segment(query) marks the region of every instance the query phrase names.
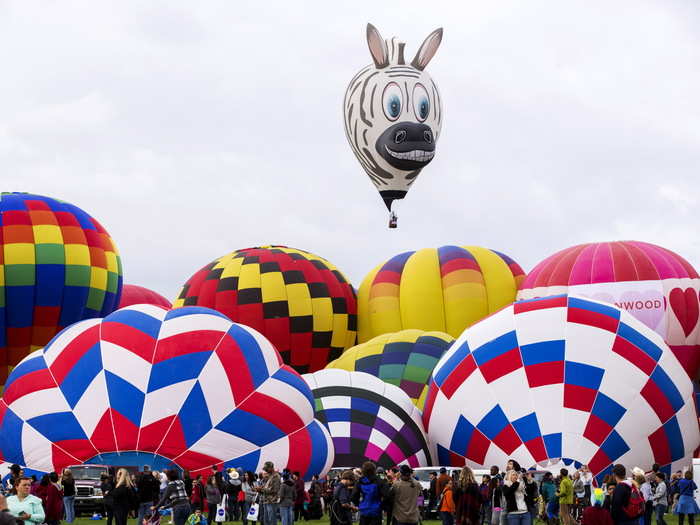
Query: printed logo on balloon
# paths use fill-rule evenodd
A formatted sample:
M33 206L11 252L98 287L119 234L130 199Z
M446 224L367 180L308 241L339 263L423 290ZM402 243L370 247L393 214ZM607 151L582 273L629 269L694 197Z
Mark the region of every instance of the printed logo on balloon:
M627 311L639 320L665 338L666 334L666 326L662 323L666 307L662 285L657 281L629 281L627 282L599 283L569 286L570 293L613 304L619 308Z
M593 299L605 301L625 310L661 335L691 377L696 379L700 371L700 304L698 297L700 286L700 277L691 264L679 255L663 247L640 241L616 241L577 245L567 248L544 259L531 270L521 285L517 295L520 300L566 293L574 293Z

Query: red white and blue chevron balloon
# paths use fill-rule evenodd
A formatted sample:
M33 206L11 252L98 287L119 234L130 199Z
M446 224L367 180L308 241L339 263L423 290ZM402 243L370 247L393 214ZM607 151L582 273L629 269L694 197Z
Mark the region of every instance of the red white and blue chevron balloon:
M610 472L614 462L649 469L656 462L667 472L689 465L700 438L691 382L680 363L659 335L628 313L610 305L574 296L561 295L515 303L467 329L444 355L433 372L423 415L429 438L436 445L439 465L503 465L512 457L525 467L562 463L587 464L595 475L602 476Z
M83 462L122 465L150 465L156 469L178 466L195 474L217 465L257 471L264 461L273 461L278 468L287 467L308 477L326 472L334 460L334 448L327 430L314 417L314 401L309 387L295 371L284 364L271 343L255 330L232 322L217 311L199 307L186 307L169 311L153 305L137 305L117 310L103 319L90 319L71 325L55 337L46 347L27 356L10 374L0 406L0 452L2 459L47 472Z

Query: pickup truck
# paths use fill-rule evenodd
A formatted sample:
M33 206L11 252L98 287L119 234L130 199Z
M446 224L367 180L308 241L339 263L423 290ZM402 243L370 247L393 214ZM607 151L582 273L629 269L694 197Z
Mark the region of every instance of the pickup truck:
M74 477L76 494L74 503L76 514L87 513L93 514L97 512L104 515L104 504L102 491L100 487L102 474L109 473L110 467L106 465L100 465L86 464L84 465L77 465L69 467Z

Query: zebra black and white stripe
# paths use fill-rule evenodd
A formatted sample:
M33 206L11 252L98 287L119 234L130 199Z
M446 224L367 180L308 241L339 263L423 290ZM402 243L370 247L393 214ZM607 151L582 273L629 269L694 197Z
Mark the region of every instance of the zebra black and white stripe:
M346 135L353 151L369 177L382 194L392 194L394 198L402 198L421 170L433 157L436 142L440 134L443 116L442 102L437 86L425 68L438 49L442 36L442 30L438 29L428 36L411 63L407 64L404 55L405 46L395 38L384 42L375 27L368 23L367 39L373 63L360 70L351 80L346 91L343 107ZM407 138L425 137L425 145Z

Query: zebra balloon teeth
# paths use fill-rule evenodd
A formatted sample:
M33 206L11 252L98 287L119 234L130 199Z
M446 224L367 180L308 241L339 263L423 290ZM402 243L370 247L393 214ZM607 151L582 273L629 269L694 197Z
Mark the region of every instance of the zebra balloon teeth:
M367 66L355 75L348 86L344 100L344 120L346 135L353 151L365 171L378 190L387 208L391 213L390 227L396 227L396 217L392 210L393 200L403 199L422 169L434 158L436 142L440 134L443 116L442 102L436 85L425 69L437 51L442 39L442 28L433 31L425 40L410 63L406 63L404 54L405 44L394 38L385 41L372 24L367 24L367 40L373 64Z
M394 158L404 160L412 160L425 163L429 162L434 156L434 151L414 150L402 153L393 151L387 146L385 146L387 152Z

